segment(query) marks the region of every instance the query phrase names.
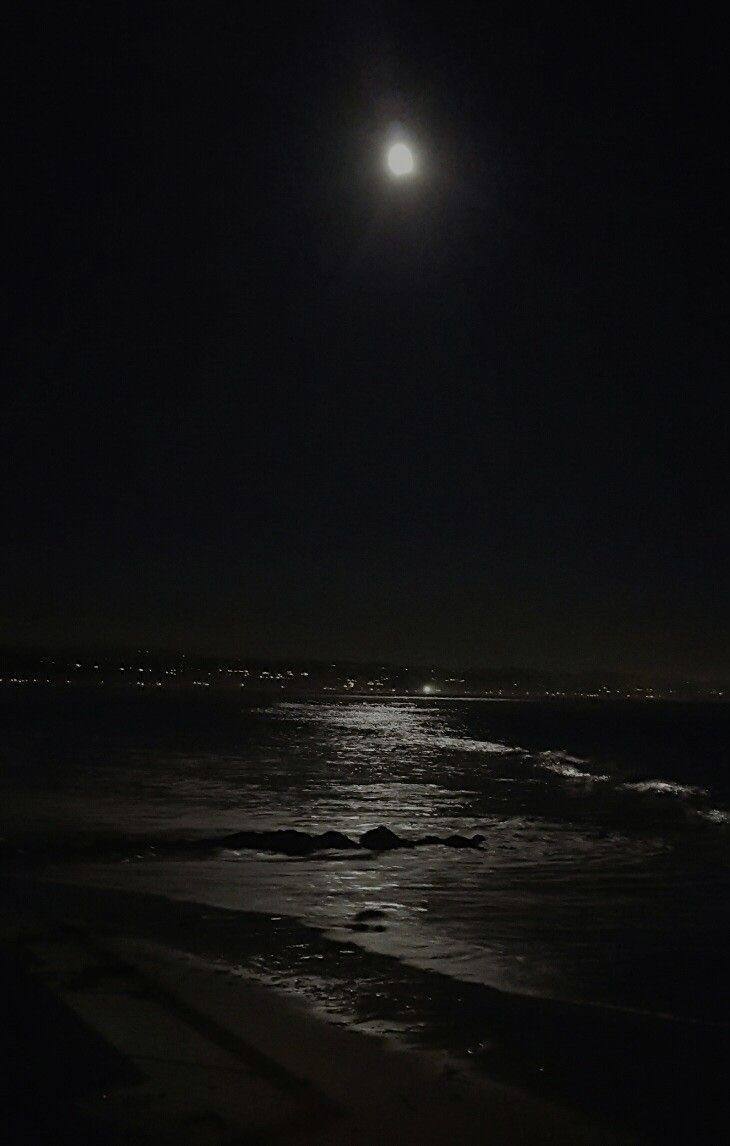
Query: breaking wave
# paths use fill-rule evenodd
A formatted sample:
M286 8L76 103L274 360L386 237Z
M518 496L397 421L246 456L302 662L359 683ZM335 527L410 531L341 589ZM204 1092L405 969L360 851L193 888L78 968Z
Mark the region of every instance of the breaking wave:
M715 808L703 810L698 810L696 814L702 818L712 823L719 824L730 824L730 812Z
M680 798L703 797L709 794L706 788L682 784L672 781L652 779L643 781L630 782L619 785L623 790L637 792L643 794L671 795Z
M572 756L567 753L551 750L539 753L539 767L569 780L591 782L605 782L610 779L609 775L593 773L576 766L588 763L580 757Z

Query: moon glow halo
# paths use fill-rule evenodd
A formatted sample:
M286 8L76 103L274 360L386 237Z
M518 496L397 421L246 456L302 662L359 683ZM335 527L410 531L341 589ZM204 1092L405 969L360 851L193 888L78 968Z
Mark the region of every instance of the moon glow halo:
M392 175L399 177L407 176L412 174L415 166L413 153L409 147L403 142L399 142L390 146L387 155L387 161L388 167Z

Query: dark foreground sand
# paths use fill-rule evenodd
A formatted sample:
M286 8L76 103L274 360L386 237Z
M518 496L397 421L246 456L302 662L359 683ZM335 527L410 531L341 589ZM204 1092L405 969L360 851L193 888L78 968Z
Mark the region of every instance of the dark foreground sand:
M583 1114L573 1113L567 1090L558 1101L488 1077L443 1054L400 1050L388 1041L325 1021L300 1002L238 975L217 973L209 952L240 953L261 919L245 913L211 912L200 905L43 879L39 872L16 872L0 878L3 1021L0 1049L7 1061L4 1074L6 1142L173 1143L597 1143L665 1140L673 1130L682 1140L713 1141L724 1069L723 1033L611 1014L491 993L485 1027L505 1034L513 1029L548 1061L562 1057ZM636 1128L637 1134L606 1129L607 1124Z
M44 888L37 881L9 879L2 884L2 976L4 1011L0 1045L5 1061L4 1141L11 1143L375 1143L547 1143L616 1142L619 1138L545 1101L479 1077L442 1056L400 1051L386 1041L329 1024L292 999L239 977L219 974L196 956L127 933L122 919L117 929L98 928L64 897L64 888Z

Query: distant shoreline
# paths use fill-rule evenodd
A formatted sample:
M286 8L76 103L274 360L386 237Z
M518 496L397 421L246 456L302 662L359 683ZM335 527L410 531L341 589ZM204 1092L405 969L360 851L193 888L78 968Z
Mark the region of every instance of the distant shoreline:
M32 691L83 692L105 692L130 695L198 696L204 694L234 696L255 701L306 703L341 701L373 702L404 701L428 704L451 701L502 704L522 703L549 704L593 703L605 705L640 704L730 704L730 690L720 693L675 694L658 692L650 694L603 694L591 692L532 693L505 695L446 692L435 692L425 695L420 691L363 692L325 687L320 690L279 690L263 687L236 685L214 682L178 681L171 683L163 681L121 681L116 678L81 679L61 678L3 677L0 681L0 695L21 695Z

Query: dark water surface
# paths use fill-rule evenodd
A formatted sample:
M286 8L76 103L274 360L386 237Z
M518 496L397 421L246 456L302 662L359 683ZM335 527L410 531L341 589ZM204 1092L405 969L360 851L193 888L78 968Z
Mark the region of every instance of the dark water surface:
M259 704L230 695L103 695L50 691L1 696L2 822L7 867L108 889L192 902L205 934L205 955L306 996L333 1017L468 1055L495 1071L508 1060L520 1076L567 1075L595 1091L600 1072L625 1073L623 1087L649 1086L646 1059L652 1059L654 1092L668 1085L661 1072L681 1069L684 1079L717 1076L728 1017L726 954L730 926L729 705L689 703L521 703L401 699ZM294 857L220 846L219 837L247 829L338 830L353 838L381 824L405 837L484 834L479 851L430 846L380 853L358 850Z
M95 864L95 877L124 886L236 908L288 915L423 967L506 990L701 1019L727 1019L724 966L728 924L728 866L730 706L697 704L490 703L452 700L343 701L255 705L226 695L158 697L47 692L2 698L2 834L30 855L79 841L113 842L116 863ZM482 832L486 841L479 851L459 852L437 847L377 855L349 853L295 859L213 847L188 856L154 850L171 836L202 840L249 828L337 829L353 837L381 823L405 837Z

